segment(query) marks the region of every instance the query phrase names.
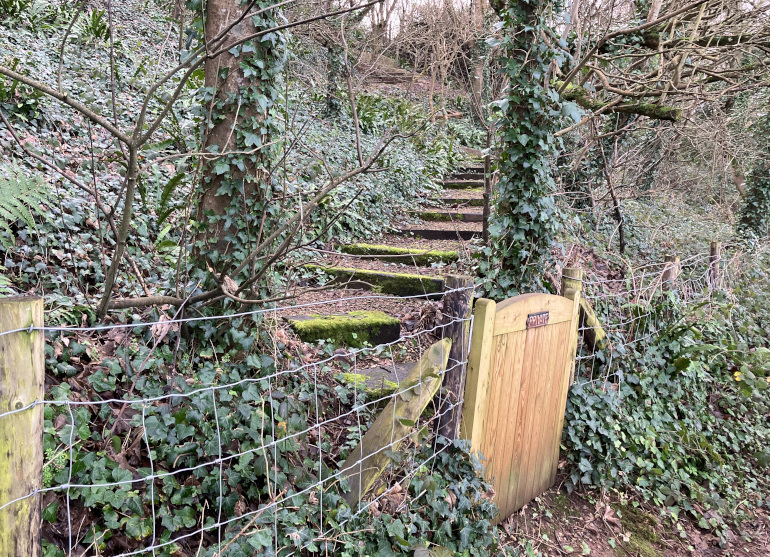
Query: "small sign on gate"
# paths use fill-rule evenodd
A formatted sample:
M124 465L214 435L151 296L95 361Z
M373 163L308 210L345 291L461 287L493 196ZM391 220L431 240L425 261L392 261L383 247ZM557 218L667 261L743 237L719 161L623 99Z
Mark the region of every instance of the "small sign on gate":
M532 314L529 314L526 321L526 329L541 327L547 325L549 320L549 311L545 311L536 313Z

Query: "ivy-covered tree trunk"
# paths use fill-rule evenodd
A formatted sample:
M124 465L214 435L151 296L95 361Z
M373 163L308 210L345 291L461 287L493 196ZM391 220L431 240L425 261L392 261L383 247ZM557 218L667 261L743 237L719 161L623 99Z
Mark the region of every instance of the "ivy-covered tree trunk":
M745 188L744 204L741 210L737 227L738 234L745 238L755 237L761 239L767 237L770 224L770 103L765 106L765 112L754 124L754 134L757 139L757 146L759 161L746 179Z
M336 118L340 116L342 112L342 104L340 96L340 92L342 88L342 81L344 78L344 52L343 47L339 44L331 43L326 45L327 63L327 82L326 105L325 115L329 117Z
M239 264L260 239L273 230L278 218L279 208L273 203L269 169L274 148L269 146L274 130L272 109L280 97L274 81L281 70L282 52L282 36L273 33L246 42L207 61L205 65L205 106L206 122L204 151L213 154L204 161L198 211L199 230L195 248L200 263L222 273ZM208 0L206 14L206 41L211 42L241 16L248 3L237 0ZM230 30L226 40L218 46L232 44L261 30L276 26L276 10L269 10L256 17L247 16ZM251 11L273 5L269 0L259 0Z
M770 163L766 159L759 162L748 177L746 183L746 193L744 205L741 210L740 216L737 228L740 235L744 237L755 237L761 239L767 237L770 220Z
M481 269L490 280L490 296L504 297L523 292L544 290L546 286L543 280L545 267L550 259L550 252L560 228L560 216L551 193L554 188L551 159L555 154L557 141L553 134L559 128L560 104L557 92L548 86L550 64L557 54L541 39L550 33L546 20L551 4L546 0L498 0L492 4L503 21L503 70L510 79L510 84L500 106L504 114L500 123L502 146L499 162L500 180L497 185L498 202L490 227L491 244L487 251L489 259Z

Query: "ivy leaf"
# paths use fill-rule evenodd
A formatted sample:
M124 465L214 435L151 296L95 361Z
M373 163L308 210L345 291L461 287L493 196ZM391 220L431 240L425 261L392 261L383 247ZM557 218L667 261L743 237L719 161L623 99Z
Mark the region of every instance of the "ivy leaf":
M517 138L520 143L524 146L526 146L526 145L529 140L529 136L526 134L519 134Z
M258 147L262 145L262 141L260 135L248 132L244 132L244 144L247 146L253 146Z
M51 523L55 523L57 519L58 509L58 502L54 501L45 508L42 515L43 519Z

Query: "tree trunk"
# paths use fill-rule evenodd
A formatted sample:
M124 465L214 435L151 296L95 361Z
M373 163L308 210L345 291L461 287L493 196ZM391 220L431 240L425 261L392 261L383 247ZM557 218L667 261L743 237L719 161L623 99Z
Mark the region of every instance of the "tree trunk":
M483 57L479 57L473 69L473 74L471 77L471 87L473 104L473 108L476 112L479 119L483 121L483 109L482 111L483 95L484 69L485 63ZM474 30L477 36L480 36L483 32L485 0L474 0L473 9L474 10L473 17ZM478 46L475 39L472 49L476 50Z
M198 214L198 221L203 225L197 237L196 253L200 262L222 273L239 262L237 256L247 245L258 242L259 231L267 226L265 209L270 197L269 173L270 149L263 146L270 142L269 110L276 97L271 78L276 67L273 43L257 39L246 43L236 52L228 51L205 63L205 86L214 92L206 107L207 123L204 151L219 154L204 162ZM242 15L244 8L238 0L208 0L206 16L206 40L211 41L225 28ZM258 31L251 16L247 16L228 32L227 44Z

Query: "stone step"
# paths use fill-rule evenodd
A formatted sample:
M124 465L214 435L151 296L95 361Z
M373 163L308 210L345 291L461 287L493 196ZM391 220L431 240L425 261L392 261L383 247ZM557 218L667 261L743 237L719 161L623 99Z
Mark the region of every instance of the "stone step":
M483 162L478 164L471 164L461 167L457 168L455 172L466 173L471 173L484 174L484 166Z
M458 206L479 207L483 207L484 202L483 198L472 198L450 197L446 197L439 199L443 204L447 206Z
M452 222L456 221L471 222L483 222L483 215L481 211L466 210L466 211L437 210L418 212L414 213L420 218L425 221L434 222Z
M324 315L316 314L287 316L284 318L299 337L305 342L314 343L320 340L330 340L337 344L344 344L348 346L360 348L366 342L373 346L396 341L400 336L401 321L380 311L352 311L354 312Z
M413 274L384 272L341 267L326 266L307 264L303 267L309 270L321 271L334 277L334 281L341 284L344 288L344 283L352 283L350 288L365 288L386 294L397 296L404 296L423 295L431 297L436 296L440 297L444 289L444 280L439 277Z
M449 179L454 180L477 180L484 181L484 174L483 170L480 172L458 172L452 173L449 177Z
M442 186L447 189L463 190L468 189L483 189L484 185L484 180L459 180L449 179L442 182Z
M449 264L459 260L459 253L455 251L432 250L414 247L396 247L384 245L376 245L361 243L346 245L340 245L336 246L342 253L362 256L366 259L377 259L393 263L403 263L421 266L429 266L434 263L442 263Z
M403 236L407 236L429 240L451 240L455 241L460 240L467 241L482 235L482 229L479 223L447 223L451 225L445 228L433 227L429 227L425 225L418 225L402 227L396 230L396 233Z

